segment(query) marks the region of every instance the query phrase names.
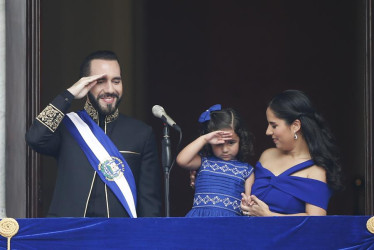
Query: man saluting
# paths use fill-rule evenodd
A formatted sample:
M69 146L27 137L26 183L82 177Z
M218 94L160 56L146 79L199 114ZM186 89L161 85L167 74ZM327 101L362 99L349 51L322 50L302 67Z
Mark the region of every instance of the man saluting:
M26 143L37 152L55 157L58 163L58 170L55 188L48 216L57 217L161 217L161 177L155 138L151 127L142 122L119 113L118 108L122 96L123 90L120 66L117 56L112 51L98 51L89 55L83 62L80 69L81 79L54 99L36 118L26 134ZM67 113L73 99L80 99L88 96L83 110L76 112Z

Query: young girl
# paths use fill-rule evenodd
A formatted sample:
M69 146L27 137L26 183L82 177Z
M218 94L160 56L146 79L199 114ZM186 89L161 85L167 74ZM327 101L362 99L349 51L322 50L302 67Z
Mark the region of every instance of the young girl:
M244 128L240 117L234 109L226 108L221 110L221 105L218 104L211 107L200 116L199 121L202 125L201 136L184 148L177 156L177 163L182 167L192 170L197 170L193 208L186 216L191 217L214 216L237 216L241 215L240 205L241 193L250 194L252 185L254 180L253 167L245 162L252 153L253 147L249 132Z

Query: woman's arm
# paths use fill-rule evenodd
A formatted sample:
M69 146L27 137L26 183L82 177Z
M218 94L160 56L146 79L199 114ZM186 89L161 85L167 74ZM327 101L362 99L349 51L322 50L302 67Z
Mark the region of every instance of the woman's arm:
M327 214L326 210L325 210L321 208L307 203L306 206L306 212L304 213L288 214L283 214L270 211L268 205L254 195L251 195L250 197L253 204L251 205L247 205L242 202L241 207L243 211L244 211L246 215L255 216L323 216Z

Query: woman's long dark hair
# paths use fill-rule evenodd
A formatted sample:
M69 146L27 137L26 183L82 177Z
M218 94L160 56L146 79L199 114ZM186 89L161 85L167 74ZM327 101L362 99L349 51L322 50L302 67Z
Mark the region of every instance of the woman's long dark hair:
M225 108L218 111L210 111L210 120L203 123L201 129L200 133L201 135L209 133L215 131L225 129L233 129L240 139L239 142L239 151L236 159L243 162L247 162L254 152L253 148L253 144L254 138L253 134L248 131L243 123L243 121L238 113L234 109L230 108ZM210 144L208 144L202 149L201 154L203 156L208 157L213 155L212 149Z
M301 132L308 146L312 159L317 166L321 166L326 170L327 182L333 190L338 190L342 188L341 177L341 167L338 147L337 147L335 139L322 116L316 112L310 100L303 92L296 90L287 90L275 96L270 102L268 106L274 113L276 117L285 120L288 125L291 125L295 120L299 119L301 123Z

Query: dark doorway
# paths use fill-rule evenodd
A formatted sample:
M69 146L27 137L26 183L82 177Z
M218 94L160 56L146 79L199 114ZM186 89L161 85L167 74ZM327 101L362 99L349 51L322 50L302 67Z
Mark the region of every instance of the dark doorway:
M236 108L245 118L256 137L256 156L253 163L264 149L273 146L271 140L265 136L266 121L265 112L267 103L273 95L286 89L299 89L305 91L312 99L317 107L327 119L339 142L344 168L346 190L334 196L330 205L329 214L364 214L364 190L363 185L365 169L364 153L365 149L364 125L365 35L365 1L275 1L148 1L146 14L147 22L147 63L150 97L149 104L162 104L180 125L184 132L184 146L197 136L197 119L201 112L212 105L218 103ZM182 216L191 208L193 190L188 188L188 173L177 166L171 174L171 215ZM153 123L155 128L161 125Z
M131 97L125 106L142 108L127 108L126 112L151 124L161 141L161 124L151 113L152 106L156 104L162 105L182 127L184 138L181 145L185 145L197 136L197 118L204 109L216 103L235 108L242 114L256 137L256 157L252 160L253 164L264 149L273 145L265 135L266 122L265 111L267 103L273 95L286 89L300 89L308 94L328 121L340 145L346 185L345 191L335 195L331 201L329 214L365 214L365 171L373 166L366 159L371 159L372 152L367 152L367 142L372 140L366 134L368 105L365 98L367 93L366 62L366 12L368 3L364 1L281 1L277 0L257 1L165 1L127 1L130 11L114 11L116 1L105 1L106 8L117 15L111 22L101 23L95 41L84 48L90 33L75 24L93 19L87 14L86 7L93 13L103 7L94 0L91 5L75 3L77 1L63 1L64 8L58 8L48 1L41 1L41 107L45 105L61 90L77 79L77 72L80 61L88 49L122 49L121 53L131 71L133 85L142 87L128 89L127 95ZM171 172L170 183L171 216L184 216L192 204L193 191L189 186L188 172L176 166ZM53 185L53 161L42 156L41 206L39 215L43 216L48 206ZM113 33L125 21L130 21L131 37L122 37L118 41ZM121 39L131 39L128 49L123 50ZM95 31L94 24L87 22L88 31ZM176 134L172 134L174 147L178 138ZM68 17L75 17L76 21L66 22ZM77 39L66 43L62 41L66 38ZM126 51L134 51L134 55L126 55ZM64 79L64 84L53 79ZM72 53L61 56L62 51ZM108 34L111 40L105 42ZM59 15L51 14L58 10Z

